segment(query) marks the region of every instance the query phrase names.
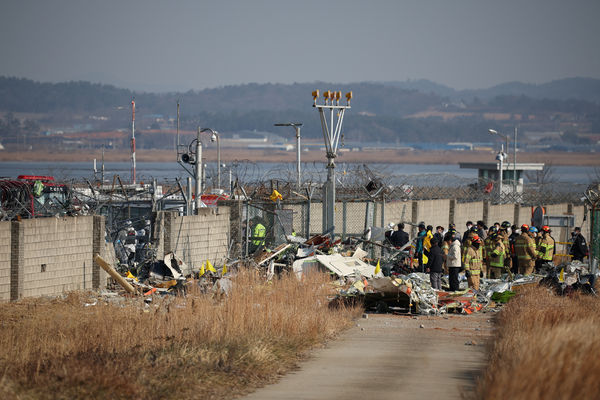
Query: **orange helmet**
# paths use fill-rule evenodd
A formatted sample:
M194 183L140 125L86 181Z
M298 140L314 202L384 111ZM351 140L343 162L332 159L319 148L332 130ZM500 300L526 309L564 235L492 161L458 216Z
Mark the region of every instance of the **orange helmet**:
M524 232L530 231L529 230L529 225L525 224L524 223L521 227L521 231Z
M549 227L545 225L546 226L542 226L541 228L541 231L545 232L549 232L551 231Z
M473 235L472 240L471 238L472 243L481 243L481 239L478 235L474 234L476 235Z

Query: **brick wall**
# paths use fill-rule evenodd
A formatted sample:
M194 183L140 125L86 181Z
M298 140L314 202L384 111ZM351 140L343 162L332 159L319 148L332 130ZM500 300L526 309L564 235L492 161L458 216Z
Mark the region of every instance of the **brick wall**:
M65 291L92 288L93 248L92 244L93 232L93 217L72 217L68 218L40 218L21 221L23 232L23 248L24 256L21 268L23 285L21 293L23 297L60 294Z
M199 270L204 262L209 259L215 267L222 265L227 255L229 240L230 218L230 207L220 207L216 208L201 208L198 215L186 216L181 216L173 212L160 212L163 222L162 243L158 248L163 250L157 256L162 257L169 252L173 252L187 263L191 270L195 271ZM191 271L182 271L186 274Z
M11 222L3 221L0 224L0 301L6 301L10 300L10 283L11 261Z

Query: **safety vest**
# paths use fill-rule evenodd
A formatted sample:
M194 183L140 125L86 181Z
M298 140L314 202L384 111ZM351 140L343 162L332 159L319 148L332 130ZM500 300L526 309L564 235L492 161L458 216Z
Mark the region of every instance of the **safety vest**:
M515 248L516 254L520 262L523 261L529 261L536 258L537 253L534 240L526 233L522 233L515 241Z
M501 238L498 238L501 240L496 240L493 244L492 250L490 251L489 264L491 267L500 268L504 268L504 260L506 252L503 242Z
M554 255L555 241L549 234L545 234L541 239L538 246L538 257L545 261L552 261Z
M33 195L37 198L41 196L43 192L44 186L42 182L38 180L36 180L33 185Z
M266 233L266 228L261 223L257 223L253 230L253 239L252 243L257 246L263 245Z
M481 272L482 266L482 260L481 253L480 249L476 249L472 246L469 246L465 254L464 260L465 270L470 271L472 275L477 275Z
M431 248L431 240L433 237L433 233L432 235L431 231L427 231L427 232L423 240L423 246L424 250L429 251Z

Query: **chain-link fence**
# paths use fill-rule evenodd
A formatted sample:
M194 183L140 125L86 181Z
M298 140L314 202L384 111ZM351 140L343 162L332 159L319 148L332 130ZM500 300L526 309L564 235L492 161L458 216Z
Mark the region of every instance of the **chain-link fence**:
M507 220L513 223L531 223L533 209L541 205L551 214L561 215L566 213L577 214L576 220L580 225L584 220L583 193L590 184L576 184L552 181L542 182L505 182L501 192L488 180L467 178L445 173L433 174L405 175L391 172L387 169L376 171L363 165L348 169L341 169L336 172L335 234L342 238L362 236L372 227L384 227L391 223L405 222L409 231L420 221L425 221L429 224L447 227L450 222L462 227L466 220L484 220L489 224L499 221ZM268 232L266 241L270 246L285 242L285 235L295 234L305 237L323 233L323 202L322 185L326 178L326 172L315 167L305 169L301 186L295 181L296 171L291 167L283 170L275 169L264 173L261 181L251 181L244 184L239 179L233 192L244 195L242 216L248 215L249 220L256 217L262 220ZM269 199L275 189L284 199L276 202Z

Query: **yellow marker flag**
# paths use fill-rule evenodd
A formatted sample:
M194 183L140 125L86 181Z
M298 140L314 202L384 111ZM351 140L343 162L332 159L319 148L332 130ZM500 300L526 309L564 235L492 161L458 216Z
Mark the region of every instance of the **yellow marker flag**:
M217 272L216 270L209 260L207 260L206 263L206 268L207 270L215 273Z
M559 282L562 282L560 283L564 282L564 268L562 268L559 276Z
M380 273L381 271L380 262L379 258L375 269L375 270L374 274L376 275Z
M271 201L276 202L276 200L283 200L282 196L278 191L274 189L272 193L269 198Z
M227 272L227 268L226 264L224 264L222 270L222 276L224 276Z
M205 273L205 265L203 264L199 272L199 275L200 277L204 275Z

